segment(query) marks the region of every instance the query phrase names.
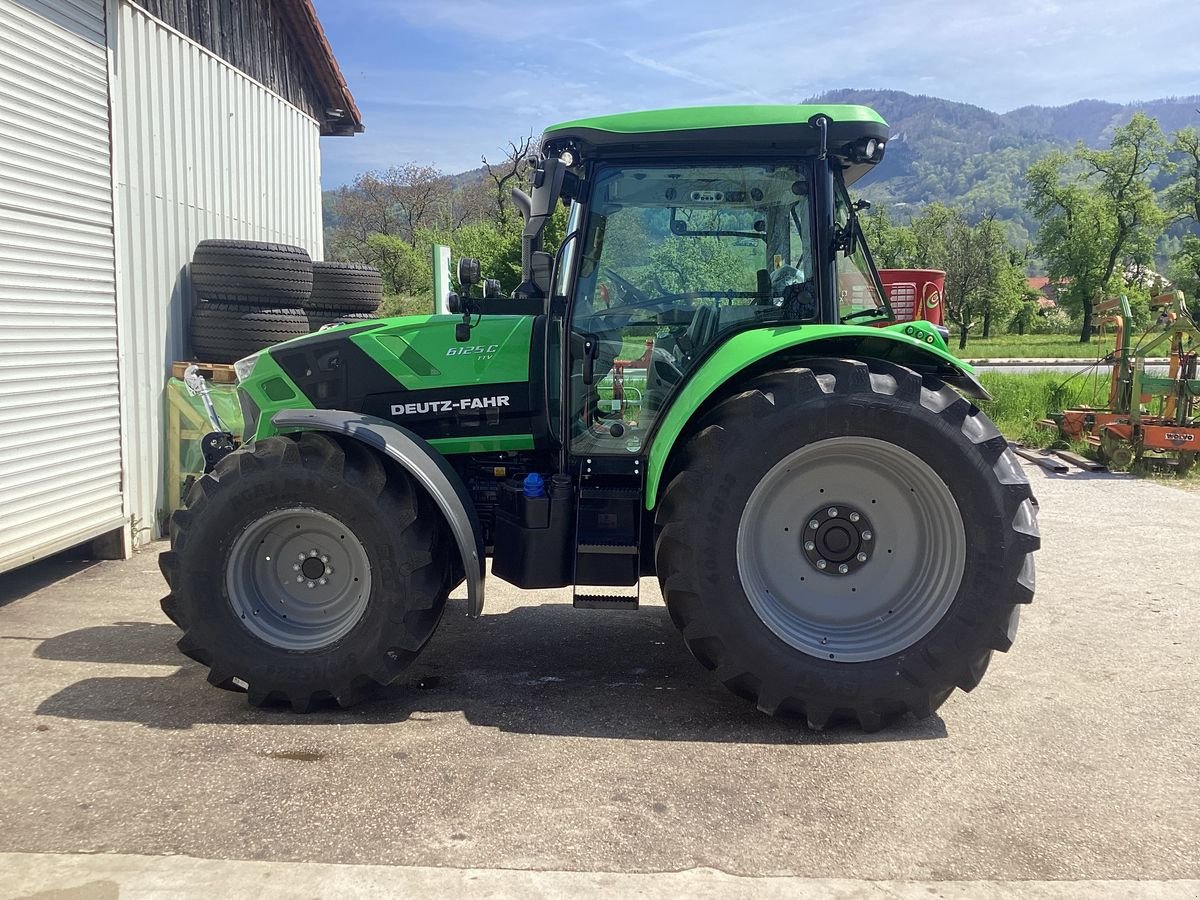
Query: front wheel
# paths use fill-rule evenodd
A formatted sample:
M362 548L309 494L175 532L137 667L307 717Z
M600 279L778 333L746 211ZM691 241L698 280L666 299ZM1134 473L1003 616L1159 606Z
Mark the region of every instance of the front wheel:
M813 360L808 367L769 372L711 409L677 458L657 516L657 564L668 608L693 654L735 692L751 698L765 712L802 714L814 728L846 716L871 730L904 713L927 717L958 687L969 691L981 680L993 650L1008 650L1015 633L1020 605L1032 600L1038 535L1030 486L1005 440L979 410L947 386L902 367L878 361Z
M219 687L245 690L252 705L285 702L302 712L327 699L350 706L374 687L391 683L427 643L442 615L453 572L443 522L427 496L403 474L364 445L312 432L294 437L271 437L229 454L191 489L188 508L176 512L171 523L171 548L159 561L171 593L162 600L163 611L185 632L177 645L183 653L210 668L209 681Z

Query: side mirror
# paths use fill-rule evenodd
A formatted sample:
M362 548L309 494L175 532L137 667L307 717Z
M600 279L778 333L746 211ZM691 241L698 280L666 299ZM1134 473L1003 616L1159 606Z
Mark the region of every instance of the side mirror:
M541 291L543 296L548 295L552 287L551 283L554 255L546 251L536 250L531 253L531 268L532 282Z
M465 257L461 257L458 263L457 272L459 284L465 291L477 284L482 280L480 263L477 258Z

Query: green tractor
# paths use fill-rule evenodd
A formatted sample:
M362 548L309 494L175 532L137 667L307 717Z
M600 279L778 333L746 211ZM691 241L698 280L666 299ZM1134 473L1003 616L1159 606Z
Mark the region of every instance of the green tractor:
M843 718L873 730L902 715L929 716L957 688L975 688L995 651L1011 647L1021 606L1033 597L1036 500L1005 440L972 400L988 397L968 366L948 352L943 332L925 322L895 324L846 189L882 160L889 129L876 112L861 106L791 105L678 109L590 118L546 130L529 194L513 192L523 213L522 282L509 298L482 283L478 262L462 259L452 313L341 324L269 348L237 364L245 440L198 482L171 524L172 549L160 558L170 590L162 609L184 632L179 649L208 668L212 685L246 692L251 704L350 705L396 679L431 638L452 590L465 579L469 616L483 613L486 571L520 588L572 587L577 608L636 608L639 578L657 575L671 617L693 655L725 685L768 714L794 715L816 729ZM542 246L546 226L559 204L569 207L565 237L556 248Z

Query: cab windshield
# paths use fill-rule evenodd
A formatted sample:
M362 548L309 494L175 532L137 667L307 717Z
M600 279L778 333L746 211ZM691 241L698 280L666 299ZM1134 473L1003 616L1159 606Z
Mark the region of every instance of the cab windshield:
M834 215L835 239L840 247L836 256L839 316L841 321L854 321L864 325L873 319L892 320L892 312L875 274L875 269L870 259L868 249L845 187L839 179L835 193Z
M607 167L593 177L586 228L578 249L579 263L572 306L572 400L577 432L572 442L577 452L635 452L671 393L708 350L732 330L767 323L804 323L818 320L818 293L813 271L809 165L772 163L715 165Z

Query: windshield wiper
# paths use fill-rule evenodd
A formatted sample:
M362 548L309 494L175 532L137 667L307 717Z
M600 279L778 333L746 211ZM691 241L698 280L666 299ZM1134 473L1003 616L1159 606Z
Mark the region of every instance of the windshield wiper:
M857 311L840 317L839 323L844 323L854 319L863 318L869 316L875 316L890 317L888 311L883 307L876 307L876 308Z

